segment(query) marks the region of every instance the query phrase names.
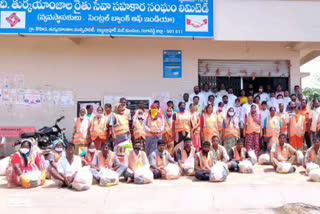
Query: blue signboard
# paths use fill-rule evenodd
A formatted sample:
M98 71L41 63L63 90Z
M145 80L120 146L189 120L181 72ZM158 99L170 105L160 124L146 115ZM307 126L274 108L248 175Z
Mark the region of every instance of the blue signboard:
M117 0L16 0L0 0L0 34L6 34L57 35L70 35L121 36L145 36L168 37L202 37L213 38L213 0Z
M163 53L163 78L181 78L182 76L182 51L180 50L164 50Z

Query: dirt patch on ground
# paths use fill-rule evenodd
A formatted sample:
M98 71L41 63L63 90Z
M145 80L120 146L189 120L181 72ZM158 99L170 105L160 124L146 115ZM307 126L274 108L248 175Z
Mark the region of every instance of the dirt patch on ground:
M307 204L301 203L292 203L273 209L274 213L277 214L320 214L320 207Z

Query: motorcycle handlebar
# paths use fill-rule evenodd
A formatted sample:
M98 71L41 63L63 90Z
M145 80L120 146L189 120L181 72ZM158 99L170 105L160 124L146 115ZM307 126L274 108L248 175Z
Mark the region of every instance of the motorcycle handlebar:
M56 120L57 123L61 121L63 119L64 119L65 116L63 116Z

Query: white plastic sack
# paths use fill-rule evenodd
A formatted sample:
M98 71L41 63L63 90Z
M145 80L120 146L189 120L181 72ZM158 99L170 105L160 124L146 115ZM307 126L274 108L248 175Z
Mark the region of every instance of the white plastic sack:
M268 154L263 154L259 156L258 164L259 163L261 165L269 165L270 163L270 155Z
M257 163L257 157L254 150L250 150L248 153L249 157L250 157L254 164Z
M306 166L306 174L309 175L311 171L316 170L314 169L319 169L320 168L318 164L312 163L307 163Z
M99 184L100 186L104 186L108 187L110 186L117 185L119 182L119 176L115 171L108 169L104 169L99 172L100 181Z
M253 167L252 163L248 160L243 160L245 161L241 161L239 164L239 169L240 173L253 173Z
M311 180L315 182L320 182L320 169L316 169L312 170L309 174L309 176L310 180Z
M37 169L32 169L34 170L30 171L23 172L20 178L21 183L24 188L31 188L35 187L40 186L41 182L41 172Z
M180 170L178 165L170 163L164 168L164 169L166 173L166 179L169 180L178 179L180 174Z
M0 160L0 176L4 176L6 172L6 170L9 164L10 160L10 156L8 157L7 157L3 159Z
M280 173L284 174L289 173L290 170L292 166L291 163L285 162L280 162L276 170L279 174Z
M183 172L184 175L193 175L194 171L194 165L195 161L193 156L191 157L190 157L182 164Z
M143 184L152 183L153 181L153 174L149 167L149 165L142 167L138 169L134 172L134 183L139 184Z
M228 167L226 163L222 162L218 162L214 164L210 171L209 180L212 182L222 182L226 180L229 173Z
M303 153L301 151L297 151L297 165L303 165L304 157Z
M90 166L86 166L82 168L77 172L77 173L72 184L72 187L77 190L79 191L86 190L90 189L92 182L93 178L91 173L89 169L90 169Z

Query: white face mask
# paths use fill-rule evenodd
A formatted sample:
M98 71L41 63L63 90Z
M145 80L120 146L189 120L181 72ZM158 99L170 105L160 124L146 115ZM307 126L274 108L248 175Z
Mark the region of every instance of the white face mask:
M84 116L80 116L80 119L84 119Z
M97 117L102 118L103 116L103 114L97 113Z
M59 147L55 148L55 151L60 152L64 151L63 150L63 148L57 148Z
M27 154L30 150L31 149L25 148L20 148L20 152L24 154Z
M88 149L89 152L92 153L96 151L95 147L94 149Z
M234 112L229 112L228 115L232 117L233 115L234 117Z

